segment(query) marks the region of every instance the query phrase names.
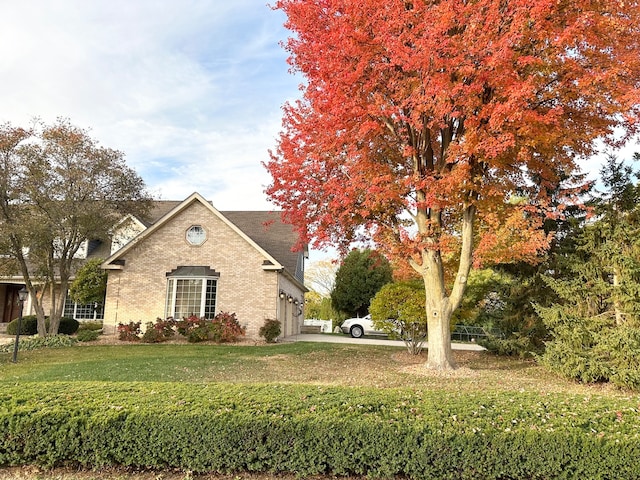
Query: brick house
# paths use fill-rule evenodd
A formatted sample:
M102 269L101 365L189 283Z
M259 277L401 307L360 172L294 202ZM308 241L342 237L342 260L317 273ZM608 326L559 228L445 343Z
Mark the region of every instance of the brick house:
M307 290L303 283L305 251L295 252L291 248L298 242L291 226L283 223L278 213L259 211L238 211L220 212L199 194L194 193L182 202L158 201L154 203L154 210L146 221L130 216L126 217L114 228L111 243L102 266L108 273L107 288L103 311L92 309L103 317L105 334L114 333L118 324L139 321L143 323L170 316L179 318L193 314L210 318L220 312L235 313L241 325L245 326L247 338L258 338L258 332L266 319L281 320L282 338L299 333L303 320L304 294ZM67 300L73 308L65 308L65 312L78 310L78 306Z

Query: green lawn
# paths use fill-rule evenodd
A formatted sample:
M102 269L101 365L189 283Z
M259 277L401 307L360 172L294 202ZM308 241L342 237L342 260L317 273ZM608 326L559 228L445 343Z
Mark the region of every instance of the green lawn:
M460 391L512 390L541 392L598 393L616 396L629 395L609 387L578 385L555 377L531 361L496 357L484 352L454 352L460 368L452 373L434 373L423 369L426 356L415 357L408 355L403 348L347 344L313 343L299 342L264 346L169 344L134 344L86 346L20 352L17 365L10 362L11 354L0 354L0 382L98 381L103 382L177 382L288 383L389 387L419 387Z
M601 385L580 385L555 377L531 361L496 357L485 352L454 352L460 368L453 372L430 372L423 367L427 356L412 357L403 348L351 344L309 343L298 342L264 346L242 345L145 344L81 345L59 349L48 349L20 352L18 364L11 363L11 354L0 353L0 393L18 386L25 387L37 396L38 389L47 390L43 383L56 382L52 387L72 391L96 390L94 382L101 383L96 387L113 393L130 387L126 385L113 385L113 392L107 385L111 382L173 382L183 384L216 383L262 384L266 383L390 388L410 387L415 393L441 391L456 397L511 392L519 399L531 392L544 399L546 393L566 396L567 405L580 404L591 399L606 397L621 409L640 404L640 395ZM52 472L41 471L34 467L0 468L0 480L18 479L29 480L176 480L202 479L229 480L243 479L270 480L282 477L269 474L215 475L193 475L182 472L76 472L58 469Z

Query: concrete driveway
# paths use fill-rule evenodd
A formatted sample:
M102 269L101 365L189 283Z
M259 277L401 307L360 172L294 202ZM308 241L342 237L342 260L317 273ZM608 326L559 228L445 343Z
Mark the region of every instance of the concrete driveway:
M400 340L390 340L384 337L377 338L375 337L370 337L355 339L348 335L328 334L299 334L284 338L280 341L287 342L298 342L296 341L311 342L342 343L346 343L366 345L380 345L393 346L405 348L404 342ZM452 343L452 350L485 351L485 347L472 343ZM425 343L424 348L428 348L428 343Z

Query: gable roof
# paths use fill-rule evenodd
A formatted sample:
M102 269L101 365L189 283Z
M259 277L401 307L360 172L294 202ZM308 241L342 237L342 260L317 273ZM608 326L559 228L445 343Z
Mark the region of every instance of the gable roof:
M264 268L273 269L284 269L301 283L303 282L300 256L300 252L292 252L292 248L297 242L298 238L292 226L283 222L279 212L261 211L229 211L221 212L214 208L212 204L196 192L183 201L155 201L148 215L143 221L148 228L103 263L108 268L110 263L115 268L115 262L136 244L144 239L194 202L199 202L207 207L213 214L219 218L249 243L264 255L268 263Z
M293 275L299 272L301 268L299 264L301 252L291 250L299 239L292 226L283 222L281 218L280 212L258 211L223 211L222 214L260 246L275 258Z

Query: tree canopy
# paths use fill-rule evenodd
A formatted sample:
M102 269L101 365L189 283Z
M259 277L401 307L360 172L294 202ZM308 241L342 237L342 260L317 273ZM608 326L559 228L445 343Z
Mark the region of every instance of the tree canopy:
M77 270L75 277L71 283L69 289L69 295L74 302L81 304L95 304L104 302L107 283L107 272L100 267L104 259L97 258L89 260Z
M325 259L310 263L308 267L305 268L304 277L305 275L305 284L323 297L329 297L334 287L336 274L339 265L331 260Z
M596 153L596 139L617 147L638 131L640 62L640 6L618 0L552 1L445 0L437 2L422 0L278 0L274 6L287 14L286 25L294 34L286 44L293 70L304 74L303 99L284 107L283 131L266 167L274 180L266 191L300 232L302 241L347 245L362 237L373 238L388 256L406 258L425 283L429 339L429 367L443 369L454 367L448 322L461 301L471 265L491 261L536 261L551 239L540 227L546 214L560 215L564 204L572 200L571 180L580 159ZM568 178L560 206L549 200Z
M392 269L387 259L378 252L368 249L352 249L343 260L336 273L335 284L331 294L331 303L335 309L353 317L361 317L367 315L371 300L383 285L392 281Z
M125 164L123 153L99 145L86 130L73 125L65 118L48 125L38 121L30 128L15 127L8 123L0 125L0 251L11 258L14 271L22 276L29 292L38 318L38 330L41 335L57 333L69 281L78 265L79 253L87 240L106 239L112 226L126 213L143 214L148 208L150 198L146 192L143 180ZM45 303L50 305L49 331L45 325Z

